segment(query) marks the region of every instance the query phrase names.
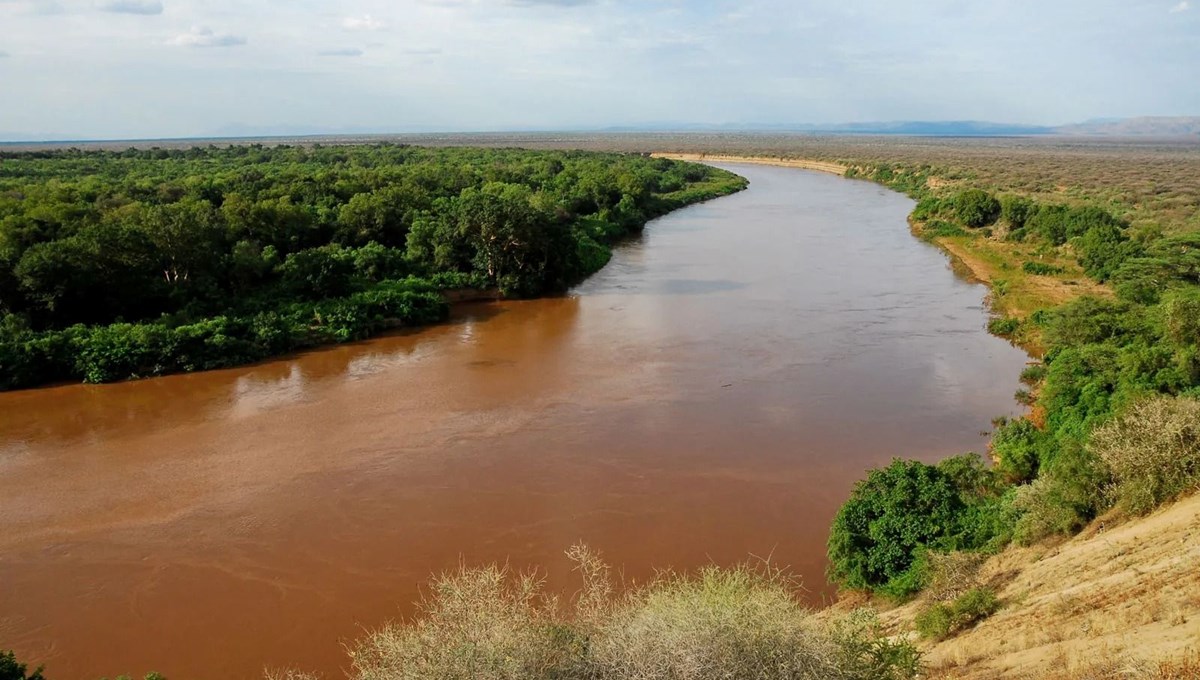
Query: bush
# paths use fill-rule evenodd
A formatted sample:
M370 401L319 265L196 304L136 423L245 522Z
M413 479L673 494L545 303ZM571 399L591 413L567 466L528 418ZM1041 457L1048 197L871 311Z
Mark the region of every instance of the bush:
M583 575L584 587L573 601L573 616L563 616L567 609L542 593L540 580L495 567L463 569L437 579L413 623L388 625L359 642L350 652L355 680L452 679L479 678L581 680L701 680L705 678L875 680L911 680L919 671L920 654L907 641L890 642L871 615L858 612L830 625L819 620L797 602L794 582L785 574L766 567L705 568L692 577L664 573L647 585L619 595L611 582L609 568L584 547L577 546L568 553Z
M45 680L42 673L43 667L36 668L32 674L27 673L27 665L18 662L13 651L0 651L0 680Z
M1014 317L995 317L990 319L987 326L989 333L1001 337L1011 337L1015 336L1021 325L1021 320Z
M994 480L976 457L959 458L933 467L916 461L895 460L887 467L869 471L866 479L857 484L849 499L840 509L834 521L828 544L831 577L845 587L874 590L899 599L919 590L927 580L927 561L920 559L924 552L982 548L994 539L998 530L998 508Z
M990 444L991 452L996 462L996 470L1014 484L1035 478L1040 464L1040 450L1044 436L1031 421L1025 418L1003 419L993 434Z
M1061 267L1040 262L1026 261L1022 265L1022 270L1027 273L1038 275L1053 275L1063 273L1065 270Z
M426 680L478 678L512 679L569 677L584 664L584 639L571 629L556 622L554 602L543 596L540 580L528 575L520 576L495 566L477 569L464 568L434 580L430 596L421 605L418 619L409 625L390 624L370 634L351 651L353 677L359 680Z
M1000 197L1000 217L1009 224L1012 229L1022 229L1035 208L1034 203L1028 199L1016 196L1007 195Z
M949 604L935 603L922 610L916 615L914 623L918 632L922 637L935 640L941 640L966 629L996 612L1001 605L993 590L982 588L975 588L968 591Z
M1027 385L1035 385L1041 382L1046 377L1046 367L1042 364L1031 364L1021 371L1020 378L1021 382Z
M980 189L966 189L955 196L953 203L954 214L960 222L968 226L977 228L986 226L995 222L1001 213L1001 204L989 193Z
M1094 430L1089 447L1111 470L1113 484L1110 490L1112 500L1121 508L1132 513L1145 513L1188 492L1200 488L1200 400L1186 397L1155 396L1142 399L1134 403L1114 419Z
M930 241L939 237L948 237L965 236L969 233L953 223L938 219L934 219L921 228L920 235L923 240Z
M695 577L667 576L631 596L603 623L592 642L593 665L600 678L656 679L737 677L750 678L810 678L815 680L839 676L838 648L808 611L796 602L787 583L771 573L745 568L725 570L709 567Z

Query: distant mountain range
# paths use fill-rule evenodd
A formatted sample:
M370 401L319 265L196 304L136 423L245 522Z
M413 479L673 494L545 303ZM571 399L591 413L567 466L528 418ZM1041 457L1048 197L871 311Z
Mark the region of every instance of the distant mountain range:
M1056 134L1130 137L1135 136L1177 137L1200 136L1200 117L1137 117L1135 118L1096 120L1078 124L1062 126L1055 129Z
M598 132L761 132L848 135L873 135L971 137L1048 136L1172 138L1200 140L1200 116L1183 117L1141 117L1117 119L1101 119L1059 126L1044 126L975 121L903 121L818 124L804 123L746 123L706 124L671 122L651 122L602 128L574 127L556 130L529 128L511 128L493 131L500 133L568 132L573 133ZM338 128L315 126L270 127L265 126L227 125L208 135L186 138L192 140L226 140L236 138L277 138L346 135L426 134L444 132L427 127L390 130L371 128ZM59 143L93 141L65 135L37 135L0 132L0 143L34 143L50 139ZM160 141L145 138L107 141Z
M1044 126L975 121L899 121L819 124L732 124L714 125L661 123L638 126L622 126L608 128L604 131L625 132L648 131L791 132L821 134L842 134L975 137L1064 135L1073 136L1146 137L1200 137L1200 116L1194 117L1143 117L1119 119L1102 119L1060 126Z

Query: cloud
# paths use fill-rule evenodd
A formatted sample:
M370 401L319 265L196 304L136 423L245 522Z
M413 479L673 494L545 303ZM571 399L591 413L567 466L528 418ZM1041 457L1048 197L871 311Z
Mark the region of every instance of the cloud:
M522 6L526 7L535 6L545 6L572 7L595 4L596 0L507 0L507 4L515 6Z
M0 59L7 58L10 56L6 51L0 50Z
M1180 2L1169 9L1169 13L1180 13L1186 11L1190 9L1190 4L1188 0L1181 0Z
M342 21L343 28L350 30L361 30L372 31L379 30L385 27L385 23L372 17L371 15L366 14L361 16L353 16L345 17Z
M217 34L211 28L203 27L195 27L189 33L181 34L171 39L168 43L173 45L199 48L206 47L227 47L243 45L248 41L243 37L230 34Z
M142 15L155 15L162 14L163 10L163 3L159 0L105 0L97 4L98 9L105 12Z
M363 55L363 50L355 48L345 48L343 49L335 49L319 51L317 55L325 57L357 57Z

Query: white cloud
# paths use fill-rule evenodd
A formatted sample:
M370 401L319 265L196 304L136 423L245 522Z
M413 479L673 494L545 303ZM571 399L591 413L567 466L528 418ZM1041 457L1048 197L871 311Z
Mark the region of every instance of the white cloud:
M227 47L243 45L248 41L243 37L230 34L217 34L211 28L203 27L195 27L188 33L177 35L168 42L173 45L191 47Z
M343 29L352 30L362 30L373 31L382 29L387 25L383 22L374 18L369 14L359 16L353 16L345 17L342 22Z
M97 3L97 8L102 11L116 13L144 15L155 15L162 14L163 10L163 3L159 0L106 0Z
M1181 0L1178 4L1174 5L1169 11L1171 13L1178 13L1186 11L1190 9L1190 4L1188 0Z
M362 56L363 50L355 48L346 48L342 49L337 49L323 50L318 52L318 56L329 57L355 57Z

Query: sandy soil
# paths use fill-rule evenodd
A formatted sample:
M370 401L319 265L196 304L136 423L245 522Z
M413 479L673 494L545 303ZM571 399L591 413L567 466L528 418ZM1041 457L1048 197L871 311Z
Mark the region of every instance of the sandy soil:
M721 154L693 153L651 153L652 157L695 162L730 162L800 168L830 173L843 176L849 167L838 163L800 159L744 156Z
M1126 667L1182 658L1200 651L1200 496L1194 496L1140 520L1106 528L1101 521L1061 545L1011 549L986 561L977 576L979 583L996 588L1004 607L996 614L951 640L927 646L926 659L933 678L980 680L1069 676L1102 663L1118 663ZM898 632L909 631L916 612L927 603L919 601L881 613L884 621Z

